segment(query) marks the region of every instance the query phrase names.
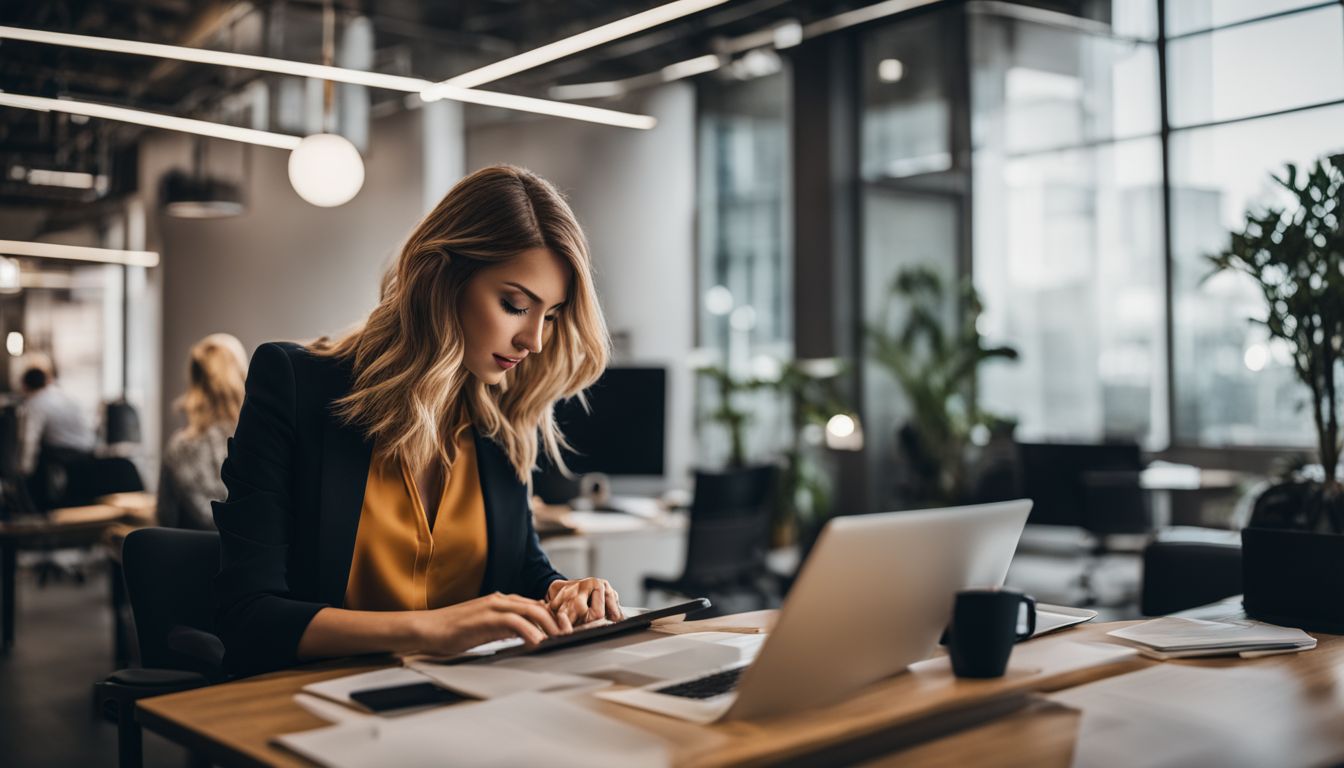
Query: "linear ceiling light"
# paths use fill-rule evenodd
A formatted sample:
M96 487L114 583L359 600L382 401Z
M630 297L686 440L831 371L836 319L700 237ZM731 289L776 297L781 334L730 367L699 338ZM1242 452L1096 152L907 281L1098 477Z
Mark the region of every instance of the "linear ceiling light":
M423 93L428 89L438 89L437 95L424 100L447 99L616 126L646 129L653 128L657 120L648 116L591 107L584 107L503 93L470 90L457 84L441 85L426 79L386 74L238 53L11 27L0 25L0 38L178 60L312 78L412 93Z
M618 80L552 86L548 92L552 98L564 100L606 98L620 96L635 90L699 75L719 69L721 65L720 58L715 54L706 54L701 56L667 65L657 71Z
M660 70L661 79L665 82L670 82L717 70L721 64L719 57L714 54L708 54L667 65Z
M105 177L83 172L71 172L43 169L28 169L25 177L27 182L32 185L61 187L75 189L94 189L101 180L105 184Z
M651 116L613 111L594 107L564 103L510 94L477 90L444 85L434 85L439 97L486 106L491 106L601 123L615 126L647 130L656 126L658 120Z
M829 34L853 26L900 13L923 6L934 4L941 0L883 0L885 1L862 7L810 23L803 28L802 39L808 39L825 34Z
M0 240L0 254L12 256L22 256L149 267L157 267L160 260L158 252L111 249L22 241Z
M421 95L427 100L450 97L444 87L473 88L549 62L721 4L727 0L678 0L607 24L445 80Z
M0 105L43 111L55 111L126 122L223 139L292 150L300 144L301 137L264 131L113 106L72 100L27 96L0 92Z

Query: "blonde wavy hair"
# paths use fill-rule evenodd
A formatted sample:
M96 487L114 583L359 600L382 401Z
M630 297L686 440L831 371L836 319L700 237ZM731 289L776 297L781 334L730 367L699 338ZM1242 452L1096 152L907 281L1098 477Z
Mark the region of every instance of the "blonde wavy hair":
M353 390L335 402L335 414L363 431L387 458L396 458L419 470L436 457L451 468L458 438L471 426L503 446L520 481L529 485L540 446L562 468L560 449L567 446L553 416L556 401L578 395L599 378L607 363L610 341L594 288L587 242L575 216L559 192L548 182L526 170L506 165L483 168L460 181L417 226L383 279L379 303L363 323L339 339L320 338L309 346L315 354L338 358L353 365ZM529 355L493 387L472 376L463 363L465 348L458 306L467 284L478 271L540 246L549 250L572 269L568 295L539 354Z
M190 436L197 436L218 423L231 427L236 424L244 398L247 357L245 349L237 338L227 333L214 333L197 342L191 349L188 366L188 389L177 402L177 407L183 411L187 420L185 431Z

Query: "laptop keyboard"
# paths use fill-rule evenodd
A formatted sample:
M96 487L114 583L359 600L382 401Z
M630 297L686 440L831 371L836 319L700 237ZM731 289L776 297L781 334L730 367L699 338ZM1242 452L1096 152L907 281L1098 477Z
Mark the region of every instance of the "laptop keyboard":
M694 699L707 699L730 692L735 688L741 676L747 667L742 666L710 674L703 677L654 690L654 692L675 696Z

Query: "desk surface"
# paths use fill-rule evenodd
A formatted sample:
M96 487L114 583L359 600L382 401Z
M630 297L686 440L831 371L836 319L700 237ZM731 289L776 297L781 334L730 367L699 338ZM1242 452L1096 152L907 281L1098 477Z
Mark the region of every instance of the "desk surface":
M1080 669L1074 641L1100 640L1106 627L1096 626L1040 638L1022 646L1005 678L986 681L955 680L942 662L928 671L897 676L875 684L841 705L766 721L700 726L598 700L586 694L570 694L575 703L645 730L665 741L676 765L724 765L803 758L822 750L885 738L892 729L915 724L923 718L969 707L984 711L1020 706L1023 697L1033 692L1060 689L1146 666L1150 663L1133 657ZM325 663L142 701L137 718L147 727L189 747L221 765L309 765L305 760L268 743L275 735L319 727L325 724L293 703L292 696L309 683L388 665L386 657ZM774 612L759 612L703 622L708 630L714 623L767 625Z
M881 754L871 765L948 764L1068 765L1078 746L1080 713L1035 696L1147 669L1186 665L1215 668L1233 665L1276 670L1297 680L1301 708L1321 708L1320 690L1334 684L1344 661L1344 637L1318 635L1321 644L1314 651L1249 661L1212 660L1157 663L1135 657L1091 667L1058 663L1076 649L1112 643L1103 634L1120 623L1081 626L1021 644L1006 677L988 681L955 680L946 670L898 675L869 687L850 700L836 706L765 721L700 726L598 700L584 694L569 694L575 703L643 729L665 741L676 765L735 765L789 761L843 762ZM386 657L331 662L142 701L137 718L147 727L193 749L221 765L310 766L306 760L268 743L273 736L325 725L292 702L292 695L309 683L389 665ZM1344 756L1344 743L1338 749L1324 732L1314 744L1302 746L1304 754ZM766 624L771 612L760 612L704 622ZM1344 720L1344 703L1337 695L1328 702L1337 718ZM1290 709L1265 716L1290 718L1301 714ZM946 715L958 710L972 713L959 721ZM1285 754L1284 764L1293 764L1292 754Z
M100 528L123 522L141 525L152 523L155 509L155 495L143 493L122 493L104 497L96 504L86 506L59 508L42 515L21 516L0 522L0 538L20 539Z

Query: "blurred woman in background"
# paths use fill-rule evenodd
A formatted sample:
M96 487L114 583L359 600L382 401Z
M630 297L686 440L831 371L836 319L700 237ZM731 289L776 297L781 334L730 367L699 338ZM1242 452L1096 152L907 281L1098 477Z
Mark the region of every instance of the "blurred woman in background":
M241 342L231 334L217 333L203 338L191 349L187 391L176 404L186 415L187 425L170 438L162 463L157 505L159 525L208 531L215 529L211 501L224 499L227 491L221 478L221 467L227 454L227 441L234 431L244 398L247 357Z

